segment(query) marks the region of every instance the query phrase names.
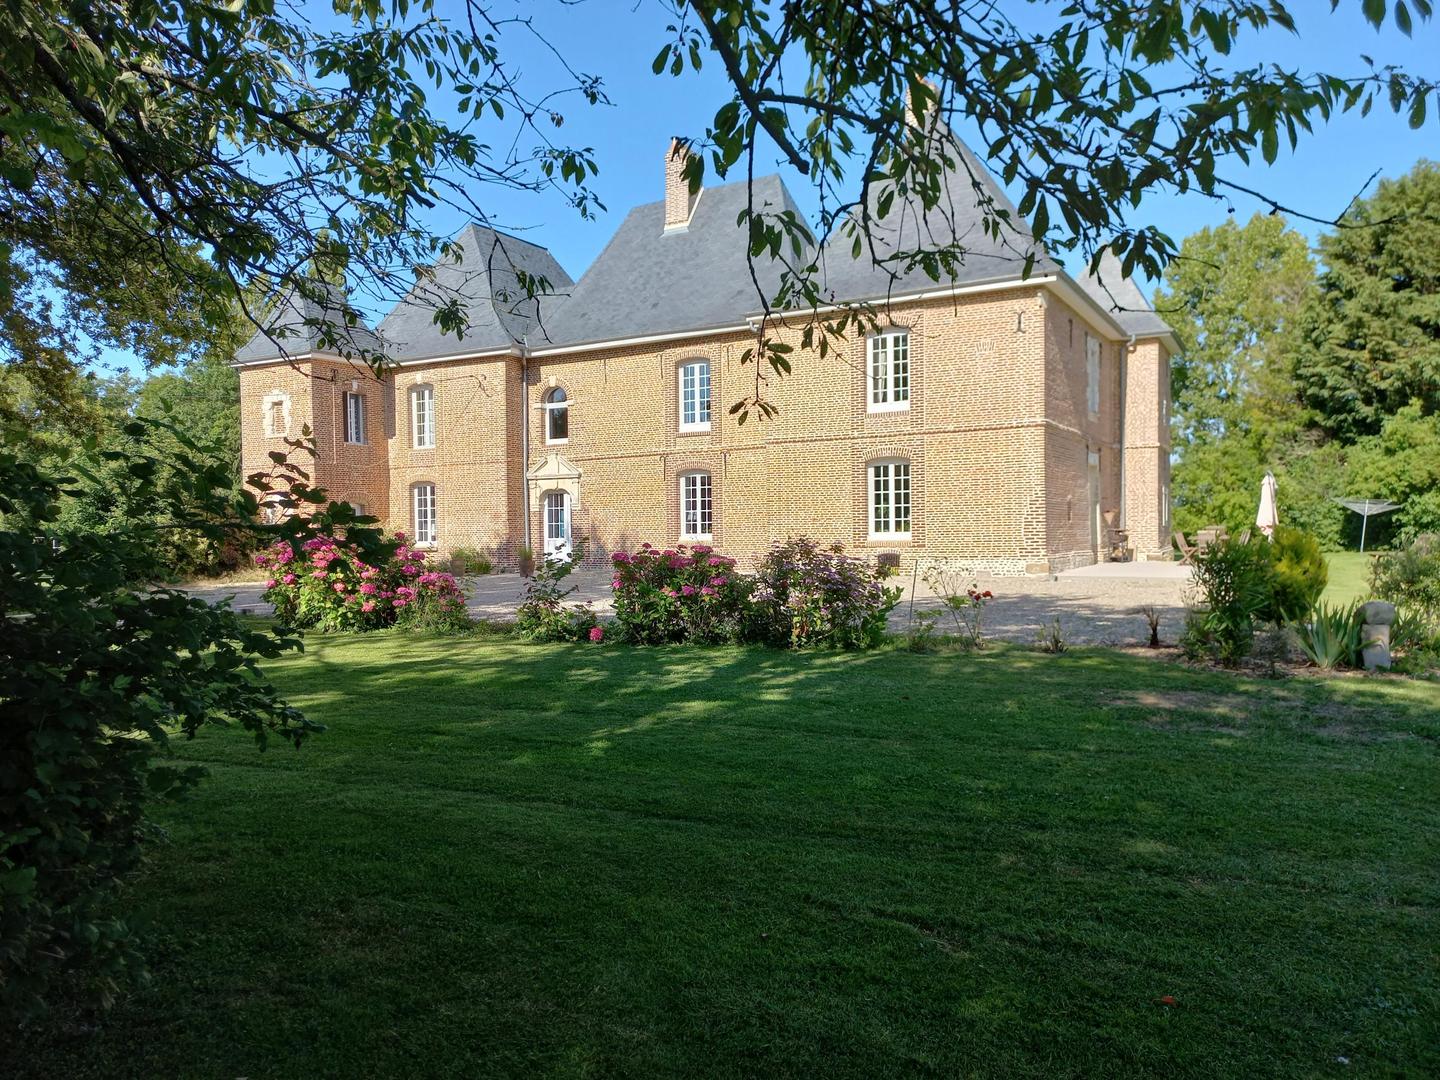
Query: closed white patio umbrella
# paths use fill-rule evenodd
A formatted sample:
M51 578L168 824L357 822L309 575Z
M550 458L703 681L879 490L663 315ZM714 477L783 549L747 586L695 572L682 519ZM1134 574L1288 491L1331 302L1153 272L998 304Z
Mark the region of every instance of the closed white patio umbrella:
M1256 519L1256 527L1268 538L1273 538L1274 529L1279 525L1278 519L1276 495L1276 481L1272 472L1267 472L1262 482L1259 506Z

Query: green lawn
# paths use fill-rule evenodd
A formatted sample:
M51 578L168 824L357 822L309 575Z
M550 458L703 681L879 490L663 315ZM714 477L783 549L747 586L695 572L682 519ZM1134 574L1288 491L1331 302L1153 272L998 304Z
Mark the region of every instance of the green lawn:
M260 756L241 733L209 733L182 750L214 773L190 804L162 814L171 837L136 890L169 938L156 957L156 983L99 1020L65 1013L0 1054L0 1074L67 1077L690 1076L1432 1076L1440 1074L1440 686L1398 679L1246 681L1121 654L1080 651L1058 657L999 647L975 657L525 646L505 640L447 642L378 633L363 639L313 638L306 657L272 665L278 682L331 729L298 752L278 745Z
M1325 556L1328 566L1328 583L1322 598L1323 602L1333 604L1347 604L1353 601L1370 599L1369 574L1373 553L1346 552L1327 552Z

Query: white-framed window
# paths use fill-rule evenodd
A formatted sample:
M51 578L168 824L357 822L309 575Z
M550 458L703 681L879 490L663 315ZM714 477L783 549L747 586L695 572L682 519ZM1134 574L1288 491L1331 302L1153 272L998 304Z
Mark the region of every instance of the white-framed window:
M1086 350L1086 367L1087 409L1090 416L1095 417L1100 413L1101 390L1101 342L1087 333L1085 338Z
M430 449L436 446L435 419L435 399L433 385L418 385L410 390L412 444L415 449Z
M679 403L679 430L684 431L709 431L711 424L711 390L709 361L701 359L686 362L680 366L678 373Z
M710 540L713 535L713 491L711 474L704 472L693 472L680 475L681 538L689 540Z
M438 531L436 492L434 483L419 483L412 486L412 516L413 542L418 545L434 545L437 541Z
M345 396L344 429L344 441L351 444L365 444L365 400L363 395L355 392L347 392Z
M288 435L290 423L290 402L288 396L277 392L264 398L264 413L266 436L271 437L283 437Z
M869 338L867 373L867 410L873 412L909 409L910 393L910 372L908 332L904 330L890 330Z
M552 444L568 442L568 396L563 388L555 387L546 394L543 400L545 437L545 441Z
M868 467L869 512L870 534L873 538L908 538L911 531L911 481L910 462L902 460L872 462Z

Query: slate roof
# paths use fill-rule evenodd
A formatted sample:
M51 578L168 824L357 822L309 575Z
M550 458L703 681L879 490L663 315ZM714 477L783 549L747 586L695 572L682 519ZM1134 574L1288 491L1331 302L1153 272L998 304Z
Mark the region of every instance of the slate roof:
M1087 272L1077 278L1077 284L1120 323L1126 331L1138 337L1157 336L1171 333L1172 329L1154 309L1132 280L1124 276L1119 259L1108 248L1102 255L1095 275Z
M377 329L391 359L407 360L503 348L518 344L528 336L532 345L549 342L553 313L564 305L573 281L548 250L524 240L471 223L456 238L462 259L445 258L435 265L433 276L418 282L382 321ZM458 299L469 324L462 336L444 332L434 322L435 308ZM552 292L529 299L516 271L548 280Z
M379 350L380 342L356 311L348 308L344 290L315 279L302 289L292 286L267 313L263 325L235 355L235 363L248 363L307 353L318 349L346 354L353 357Z
M553 343L570 345L736 325L762 306L746 259L747 234L736 218L747 206L746 183L738 182L703 189L687 227L665 231L663 200L635 207L550 320L547 328ZM759 212L799 211L777 174L754 180L753 207ZM766 296L774 296L783 268L768 258L756 259L755 270Z
M1054 272L1060 268L1032 238L1029 229L989 169L938 119L932 137L953 163L942 176L942 196L928 212L919 198L896 199L883 219L878 217L878 204L893 184L873 184L867 195L873 245L863 239L860 258L852 258L854 237L840 227L834 229L823 251L824 290L837 302L875 300L928 288L970 284L1021 276L1028 255L1034 253L1032 275ZM901 263L888 261L897 251L938 248L954 244L962 245L966 253L951 279L936 281L920 265L906 271ZM998 237L986 231L985 222L986 207L1008 212L1013 225L1003 226ZM851 218L861 217L858 208Z

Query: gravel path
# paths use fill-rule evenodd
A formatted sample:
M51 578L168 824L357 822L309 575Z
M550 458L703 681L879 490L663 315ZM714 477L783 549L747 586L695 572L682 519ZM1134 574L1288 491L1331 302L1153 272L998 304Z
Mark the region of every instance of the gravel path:
M1172 564L1161 564L1151 569L1113 564L1068 572L1052 578L986 578L978 585L995 593L984 616L986 637L1031 644L1040 628L1059 617L1065 640L1070 644L1143 645L1148 639L1148 624L1138 609L1152 605L1161 615L1161 637L1168 642L1175 641L1182 627L1187 573ZM471 614L489 620L509 620L523 597L525 580L514 574L500 574L464 580ZM271 607L262 600L263 582L190 587L187 591L211 603L230 597L235 609L270 615ZM893 630L905 631L912 611L942 608L941 602L920 582L912 595L910 578L897 580L906 592L890 619ZM576 588L570 600L591 602L601 614L611 611L608 573L582 572L568 579ZM945 631L952 625L944 618L936 626Z

